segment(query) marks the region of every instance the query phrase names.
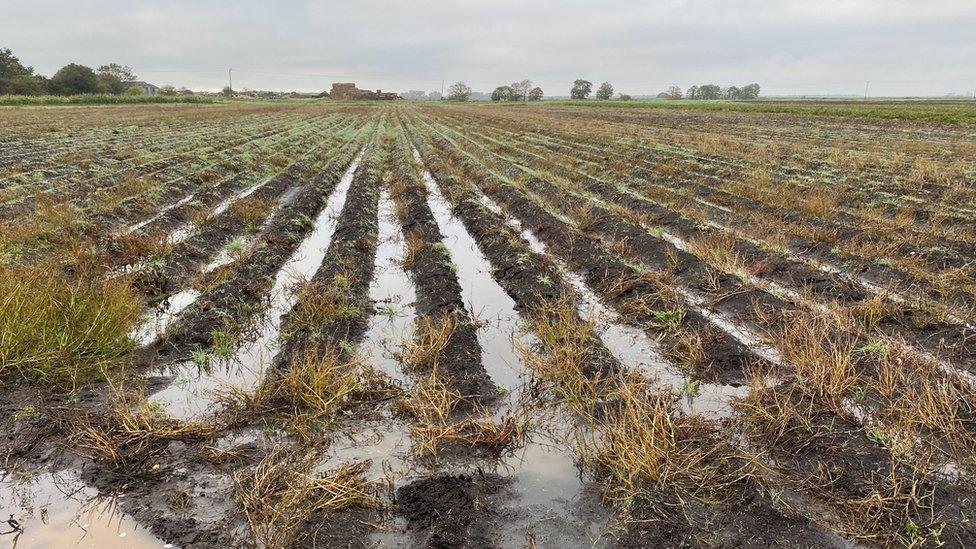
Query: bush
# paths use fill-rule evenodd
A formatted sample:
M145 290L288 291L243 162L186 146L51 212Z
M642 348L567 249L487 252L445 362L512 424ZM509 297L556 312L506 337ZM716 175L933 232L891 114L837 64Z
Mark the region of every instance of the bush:
M0 96L0 106L43 106L78 105L164 103L214 103L218 100L212 97L199 96L171 97L140 95L84 94L68 96L36 96L14 95Z
M72 63L58 70L51 79L50 84L51 91L58 95L71 95L91 93L97 93L103 91L103 87L101 82L98 77L92 69L85 66Z

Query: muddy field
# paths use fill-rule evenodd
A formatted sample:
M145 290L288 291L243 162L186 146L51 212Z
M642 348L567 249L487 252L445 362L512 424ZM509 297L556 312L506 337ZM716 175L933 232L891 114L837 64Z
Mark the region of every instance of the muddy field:
M0 547L725 547L974 546L976 542L976 132L971 126L777 114L559 106L314 103L283 105L258 104L0 109Z

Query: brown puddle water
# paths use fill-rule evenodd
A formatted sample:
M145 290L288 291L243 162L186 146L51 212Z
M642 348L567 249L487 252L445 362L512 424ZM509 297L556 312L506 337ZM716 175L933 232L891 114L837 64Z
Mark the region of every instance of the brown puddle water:
M39 473L28 478L14 478L0 471L0 548L33 549L64 547L121 549L132 549L174 547L159 540L142 528L130 517L121 512L115 499L98 496L97 491L83 483L70 473ZM6 522L9 517L18 522L20 531L7 533L13 528Z

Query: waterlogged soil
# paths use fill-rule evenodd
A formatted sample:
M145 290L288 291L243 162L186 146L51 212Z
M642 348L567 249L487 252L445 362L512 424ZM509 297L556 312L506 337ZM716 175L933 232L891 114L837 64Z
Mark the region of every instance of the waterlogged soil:
M296 295L290 288L298 281L310 278L322 262L328 251L358 164L358 159L347 170L329 197L325 207L317 216L311 231L277 273L270 291L271 302L257 323L256 328L229 357L208 357L207 362L188 361L169 369L174 372L174 382L168 387L154 394L152 399L176 417L187 418L208 411L215 401L217 389L233 387L252 391L278 350L274 344L278 341L282 318L293 306Z
M720 273L688 251L688 242L717 234L667 209L594 179L575 180L588 195L569 193L542 179L525 179L522 165L545 168L534 156L500 145L496 160L472 160L500 143L485 135L453 144L437 127L463 134L456 124L411 126L411 111L383 118L384 129L338 147L321 170L297 163L260 183L217 170L221 184L207 188L183 178L158 198L169 207L128 220L128 229L167 232L173 248L165 264L132 266L152 308L132 339L141 345L133 374L117 385L98 383L61 397L14 387L0 392L0 547L240 547L257 545L236 493L235 478L285 447L314 454L313 474L324 474L345 463L364 462L364 477L377 482L385 508L318 512L303 521L298 547L846 547L884 543L838 521L838 509L874 512L887 478L912 479L887 449L838 412L813 413L810 425L794 425L773 435L744 420L738 401L750 393L745 374L758 363L780 364L779 356L755 336L754 309L789 310L789 300L744 284L745 277ZM652 485L620 506L577 442L600 434L619 411L612 400L597 402L592 417L580 418L554 384L533 378L526 354L548 352L530 331L532 315L563 298L578 318L592 321L583 374L596 381L624 369L673 394L677 415L698 414L709 425L697 443L721 448L723 459L701 463L734 474L713 500L686 498L677 480ZM433 459L418 448L420 421L404 412L398 400L429 372L409 370L403 358L419 323L448 315L458 321L436 367L466 400L449 418L458 422L484 410L497 423L512 414L525 436L508 448L451 441ZM389 380L374 400L348 406L319 424L296 428L277 403L252 414L239 403L226 407L213 389L269 387L300 352L340 348L343 366L362 365ZM976 544L969 518L976 510L965 483L921 477L917 496L933 505L912 510L910 525L896 515L883 542L903 541L913 525L931 540L955 547ZM862 287L738 240L743 259L763 267L761 276L789 287L809 285L817 296L850 304L870 297ZM706 336L709 370L676 365L674 336L644 313L625 312L635 296L658 312L684 307L684 327ZM342 316L302 327L295 306L310 298L294 291L296 280L306 281L315 296L343 280L349 307ZM199 432L146 438L142 416L116 426L114 408L142 409L136 395L145 395L155 423L201 428ZM248 195L276 202L259 229L244 226L229 204ZM650 231L643 221L614 216L613 202L653 214L670 233ZM961 343L954 358L967 361L973 353L965 331L950 326L944 331L918 331ZM644 267L669 271L677 290L671 295L641 276ZM197 273L216 269L231 273L224 282L206 288L190 286ZM118 453L110 456L91 434L114 428ZM591 199L597 219L583 231L577 205ZM193 197L212 213L211 219L193 226ZM246 254L226 254L230 240L247 236ZM788 390L790 380L776 380L770 391ZM116 401L115 392L131 395L133 401ZM236 333L229 343L220 334L226 330Z

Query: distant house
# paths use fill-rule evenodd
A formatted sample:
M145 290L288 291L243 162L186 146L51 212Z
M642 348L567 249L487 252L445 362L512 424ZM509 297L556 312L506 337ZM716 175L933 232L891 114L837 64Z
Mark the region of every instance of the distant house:
M151 96L156 96L159 92L159 88L156 86L143 81L127 81L129 82L123 82L123 84L127 90L134 86L140 88L146 95Z
M378 89L374 91L358 89L355 83L333 83L331 91L329 95L332 99L347 100L392 100L401 99L397 93L385 92Z

